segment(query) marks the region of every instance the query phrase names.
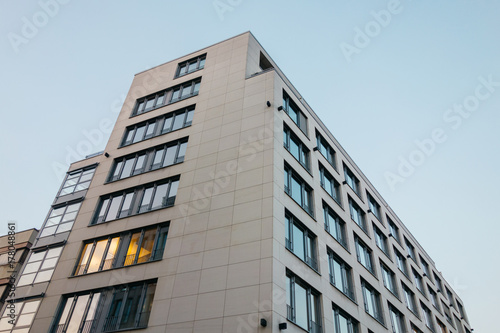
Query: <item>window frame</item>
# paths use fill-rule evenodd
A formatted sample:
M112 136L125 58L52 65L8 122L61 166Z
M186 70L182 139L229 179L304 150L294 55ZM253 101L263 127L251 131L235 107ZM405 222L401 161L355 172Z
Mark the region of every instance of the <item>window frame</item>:
M310 150L290 128L284 122L283 132L284 136L283 138L284 142L283 143L284 147L299 163L302 166L309 172L311 171L311 165ZM298 152L298 156L294 155L291 149L291 142L292 140L297 147Z
M67 172L64 180L57 194L57 198L64 196L80 192L88 189L95 173L97 166L95 163L94 165L85 167L80 169ZM74 187L73 191L62 194L63 190L70 187ZM67 182L76 178L78 178L74 184L67 184ZM80 180L86 175L91 174L90 179ZM77 189L79 185L85 184L87 183L86 187L82 188L78 190ZM72 176L79 175L76 177Z
M321 333L322 329L321 320L322 320L321 309L321 302L320 300L321 294L299 277L292 272L288 270L286 272L286 282L288 285L285 290L291 294L286 295L287 319L305 330L312 333ZM308 327L301 326L297 321L296 293L295 288L296 284L306 291L306 301L307 323ZM314 302L314 304L310 303Z
M60 245L47 248L36 249L32 250L24 265L23 270L19 277L17 281L17 287L26 286L31 286L36 284L50 281L54 272L64 247ZM37 281L38 277L45 272L48 272L51 271L50 276L46 277L41 280ZM31 282L27 283L22 282L24 276L26 280L28 275L33 275ZM56 250L59 252L54 256L48 257L49 252ZM42 259L35 260L37 255L42 254L40 253L44 253ZM52 261L51 266L48 267L44 267L48 261ZM31 265L29 264L35 265L32 267L36 267L32 272L31 269L27 267ZM37 262L41 263L38 266L35 263L39 263ZM26 270L30 269L30 271Z
M361 207L361 206L356 203L353 198L351 198L348 194L348 200L350 216L352 221L357 225L367 234L368 234L368 229L366 221L366 214L362 208ZM359 221L353 217L358 216L359 216ZM358 214L354 214L355 211Z
M376 271L373 262L373 252L371 248L366 244L355 234L354 236L357 258L358 262L364 267L371 273L375 276L376 276ZM367 265L366 267L363 263L362 257L364 257L364 261L368 264ZM363 249L362 253L359 252Z
M285 193L291 197L294 202L295 202L309 214L309 215L314 216L314 209L313 190L303 178L291 167L285 162L284 171L285 180L284 189ZM294 181L300 186L301 190L301 202L296 201L293 194L292 189L292 181Z
M326 231L342 246L348 251L348 244L346 228L346 222L327 204L323 200L323 212L325 232ZM337 231L334 233L340 236L335 236L331 231L333 230ZM332 218L335 223L331 223Z
M336 305L332 303L332 309L334 321L335 333L360 333L359 325L359 321L358 321L353 317ZM339 318L341 315L347 324L347 332L343 332L340 324L340 320Z
M352 269L341 257L337 255L334 251L327 247L327 251L329 267L329 278L330 282L335 288L341 292L346 296L355 302L355 292L352 273ZM340 269L340 279L339 283L336 282L335 263Z
M320 177L320 185L337 204L342 207L341 199L342 197L341 193L340 184L326 168L318 161ZM328 180L329 185L330 189L327 189L325 180Z
M363 279L361 277L361 288L363 296L365 312L375 319L383 325L385 325L383 309L382 306L380 293L376 289Z
M320 153L337 172L336 153L336 152L331 146L325 138L321 135L317 129L316 130L317 149Z
M389 302L388 301L389 315L391 323L392 332L395 333L405 333L406 331L406 324L404 316L405 315Z
M361 198L361 191L359 178L356 176L354 174L346 164L344 162L343 166L344 172L345 182L353 191L357 196Z
M389 227L390 232L389 237L391 237L392 236L401 246L401 240L399 232L399 228L387 214L386 217Z
M282 106L284 111L303 133L308 137L308 119L305 114L285 90L282 91L283 104ZM297 116L297 120L294 119L290 114L292 109Z
M375 242L378 248L390 259L390 255L388 241L387 236L374 224L372 225L374 234Z
M205 53L200 55L184 61L179 63L177 66L176 72L174 78L175 79L195 72L204 69L204 67L206 60L207 53ZM196 65L195 69L189 71L189 68L192 63L195 63ZM181 69L183 65L186 65L186 72L182 73L181 74Z
M418 306L416 301L415 294L407 285L402 282L401 283L402 289L405 302L408 309L411 312L418 318L420 318L418 313Z
M70 232L78 215L82 203L82 199L78 199L80 200L74 201L66 202L62 204L53 205L50 210L38 235L38 238L42 238L47 237L54 236L61 233ZM59 215L52 215L55 211L64 208L64 211ZM49 226L49 221L59 216L59 221L56 223L50 222L51 224ZM65 220L67 214L72 214L75 216L71 219ZM54 228L55 232L48 234L48 230ZM67 229L60 230L61 226ZM68 211L70 208L75 210ZM69 229L66 225L70 225ZM76 207L76 209L73 208Z
M376 218L378 220L382 222L381 206L375 199L368 191L366 191L368 204L369 206L369 210Z
M397 286L396 277L395 273L381 260L380 259L380 263L382 278L383 283L386 289L390 291L395 297L399 299L399 291Z
M286 248L310 267L314 270L318 271L317 240L317 236L313 233L299 220L292 214L287 210L285 211L286 229L287 227L286 233L285 244ZM295 252L294 248L295 242L294 231L296 228L302 232L302 242L301 246L304 251L304 258L302 258L300 253Z
M394 247L393 248L394 252L396 261L396 264L399 270L407 277L409 277L408 267L406 259L402 253Z

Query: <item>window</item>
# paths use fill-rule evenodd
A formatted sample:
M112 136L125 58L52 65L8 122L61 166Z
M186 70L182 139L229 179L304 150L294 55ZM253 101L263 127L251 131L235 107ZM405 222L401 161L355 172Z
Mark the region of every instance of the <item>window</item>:
M408 276L408 272L406 262L406 258L395 248L394 247L394 251L396 258L397 265L401 272L402 272L407 276Z
M313 289L299 278L290 272L287 272L286 278L287 290L287 319L293 322L307 331L313 333L318 333L322 332L321 325L321 318L319 297L319 293Z
M127 127L122 141L121 146L125 146L165 134L191 125L193 119L195 106L192 105L156 118Z
M335 333L359 333L359 323L355 319L339 308L333 304L333 315L334 319Z
M449 301L450 301L450 307L454 307L454 298L452 292L446 287L445 286L447 296Z
M415 261L416 263L416 258L414 246L406 239L406 237L403 239L405 240L406 248L408 252L409 257Z
M167 207L173 206L177 192L179 181L179 176L175 176L167 179L135 188L128 189L120 192L101 197L92 224L98 224L120 218Z
M379 322L384 323L383 314L380 301L380 293L377 291L370 285L365 281L361 279L362 290L364 302L365 311L373 317Z
M183 162L185 156L187 145L187 137L179 140L173 141L154 148L137 152L132 155L130 155L116 159L109 175L108 181L114 181L172 165Z
M424 320L425 323L428 328L432 331L434 331L434 326L430 309L428 309L422 302L420 303Z
M445 317L449 323L453 326L454 326L453 322L452 321L450 309L443 301L442 304L442 308L445 315Z
M424 333L412 323L410 323L411 327L411 332L414 333Z
M367 191L368 204L369 202L369 208L372 213L377 219L381 221L380 206L373 197L374 196L370 195Z
M433 291L429 285L427 286L428 290L431 300L432 303L435 308L440 312L441 312L439 305L439 304L436 292L434 290Z
M356 250L357 254L357 259L359 263L360 263L373 274L375 274L375 271L373 266L372 261L371 249L365 244L355 235Z
M81 253L74 275L79 275L120 267L157 260L162 258L168 231L168 225L159 225L155 227L137 230L86 242Z
M43 282L49 281L51 278L57 262L60 255L62 251L62 247L56 247L41 251L34 250L31 254L25 266L23 272L18 281L17 287L21 286L30 285Z
M379 248L388 256L389 256L389 252L387 244L387 238L380 229L373 225L373 227L375 238L376 243Z
M457 304L459 312L463 320L464 319L468 324L468 321L463 305L461 304L457 301Z
M283 93L283 108L285 111L302 132L307 135L308 131L307 130L307 119L305 115L294 102L284 90Z
M46 221L39 235L40 238L57 234L64 232L70 231L73 225L75 219L77 215L79 209L81 205L81 202L60 206L60 205L52 208Z
M349 202L349 206L351 218L363 231L367 232L367 229L365 221L365 214L363 210L349 197L348 202Z
M5 307L3 315L0 321L0 333L27 333L32 323L41 302L41 300L39 299L21 302L17 302L13 303L14 307L13 308ZM9 300L8 304L12 304ZM11 317L12 314L15 317Z
M330 283L351 299L354 300L355 298L354 293L354 289L352 279L351 267L346 263L331 250L327 249L328 253L329 265L330 279Z
M148 321L156 286L156 282L141 282L132 284L119 286L112 288L81 293L65 296L56 318L56 323L51 331L52 333L71 332L103 332L147 327Z
M204 54L199 56L180 63L179 64L176 73L175 78L188 74L204 68L204 66L206 58L206 54Z
M390 236L391 236L399 243L401 243L399 233L399 229L391 219L386 215L386 216L390 230Z
M417 305L416 305L414 293L403 283L401 283L405 298L406 304L409 310L412 311L418 318L418 312Z
M346 165L344 165L344 170L345 180L346 182L357 195L360 196L359 180L358 179Z
M300 140L290 129L289 127L284 124L284 130L283 132L284 136L283 141L284 139L284 146L299 162L306 170L310 170L310 161L309 154L310 154L309 150Z
M321 185L330 196L340 205L340 185L326 169L319 162L320 180Z
M312 196L312 190L310 186L291 168L285 164L285 171L284 175L285 179L285 187L284 189L287 194L302 207L305 211L311 215L313 215Z
M398 297L398 293L395 275L381 260L380 263L382 274L383 281L384 285L391 293L397 297Z
M439 333L447 333L447 331L446 327L440 320L436 318L437 325L439 329L438 332Z
M324 201L323 206L325 222L325 230L336 240L345 248L347 248L347 240L345 234L345 223Z
M286 212L285 217L287 224L286 247L312 268L317 270L316 240L316 236L309 231L304 225L288 212Z
M88 189L89 186L95 171L95 165L90 168L86 168L70 172L66 176L66 178L59 192L58 196L61 196Z
M318 131L316 131L317 147L318 150L332 166L336 169L335 152L332 148Z
M453 315L455 322L455 326L457 329L459 333L464 333L463 327L459 318L455 315Z
M195 96L198 94L201 82L201 78L197 78L167 89L158 92L139 99L137 101L133 111L132 116L134 116L145 113L164 106L190 97Z
M423 260L422 256L419 256L422 267L423 268L424 276L426 276L430 279L431 279L430 270L429 272L429 267L428 263L424 260Z
M405 322L404 315L391 304L389 302L389 311L391 320L392 332L395 333L402 333L406 332Z
M433 273L434 277L434 279L438 288L438 292L443 291L443 286L441 280L434 271Z
M412 272L414 277L414 281L417 288L425 297L425 290L423 285L422 278L414 268L412 268Z

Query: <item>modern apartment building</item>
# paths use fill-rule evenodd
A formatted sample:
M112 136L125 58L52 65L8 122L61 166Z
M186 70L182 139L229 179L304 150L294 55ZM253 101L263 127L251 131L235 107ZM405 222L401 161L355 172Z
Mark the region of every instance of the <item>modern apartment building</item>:
M468 333L472 331L462 302L427 254L250 32L247 32L140 73L136 75L104 152L72 164L43 225L17 283L14 314L7 308L0 323L0 332L40 333L137 331L177 333L324 332L346 333L409 332Z

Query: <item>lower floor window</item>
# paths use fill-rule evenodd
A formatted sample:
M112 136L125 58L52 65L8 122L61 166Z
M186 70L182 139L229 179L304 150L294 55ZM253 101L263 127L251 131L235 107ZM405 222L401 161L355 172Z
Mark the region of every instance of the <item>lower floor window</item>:
M335 329L335 333L358 333L359 331L358 322L352 317L338 307L334 305L333 308L334 323Z
M41 299L36 299L34 300L16 302L6 301L7 305L5 307L4 312L0 321L0 333L19 333L28 332L41 302Z
M399 311L393 306L389 303L389 311L391 320L392 332L395 333L402 333L406 332L405 327L405 322L403 314Z
M291 321L311 333L318 333L322 332L321 325L321 318L319 298L319 293L313 289L292 273L287 271L287 319Z
M147 327L148 321L156 286L156 282L151 281L119 286L109 289L99 290L71 295L65 297L58 315L57 323L51 332L55 333L86 332L106 332L125 329L142 328Z

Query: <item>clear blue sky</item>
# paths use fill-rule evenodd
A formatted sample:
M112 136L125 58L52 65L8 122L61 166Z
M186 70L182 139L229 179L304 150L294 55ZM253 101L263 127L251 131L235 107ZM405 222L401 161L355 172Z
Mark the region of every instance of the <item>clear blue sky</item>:
M19 230L41 226L59 186L63 172L54 167L66 168L66 159L85 150L98 151L103 149L107 136L98 137L88 146L85 131L97 130L103 120L114 120L135 73L249 30L253 33L431 256L452 286L460 293L476 332L492 332L497 326L500 268L498 264L499 204L500 74L500 2L483 0L413 1L268 1L247 0L189 1L60 1L58 7L42 5L50 0L34 1L3 1L0 5L0 84L2 130L0 134L1 234L5 233L7 221L17 220Z

